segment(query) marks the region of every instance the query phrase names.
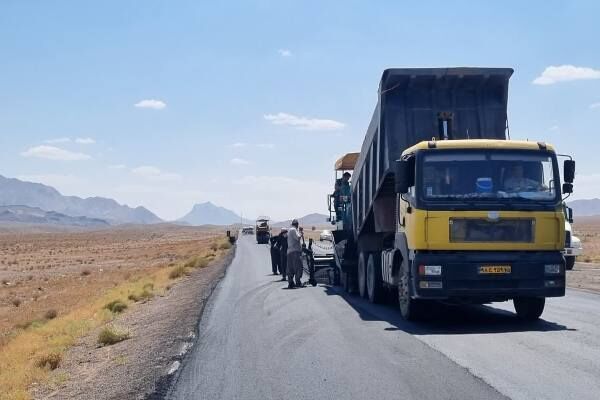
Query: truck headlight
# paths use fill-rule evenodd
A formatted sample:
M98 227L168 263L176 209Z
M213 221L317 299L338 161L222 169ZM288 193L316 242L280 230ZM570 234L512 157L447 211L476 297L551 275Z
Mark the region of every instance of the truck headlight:
M582 249L582 244L579 238L573 236L571 242L571 247L577 249Z
M440 276L442 273L442 266L438 265L419 265L419 275L432 276Z
M561 265L559 264L547 264L544 266L545 274L559 274L561 269Z

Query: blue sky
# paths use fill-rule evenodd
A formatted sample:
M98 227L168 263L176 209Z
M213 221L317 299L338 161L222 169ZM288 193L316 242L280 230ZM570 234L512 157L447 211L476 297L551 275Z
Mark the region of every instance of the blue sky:
M516 69L510 84L509 115L512 137L546 141L575 156L579 165L574 198L600 197L600 168L596 162L600 132L600 3L592 1L489 2L405 1L249 1L235 2L153 1L53 2L4 0L0 4L0 174L49 184L69 195L110 197L133 206L144 205L165 219L179 218L196 202L211 201L250 216L266 213L279 220L325 209L325 193L332 187L333 161L344 152L359 149L376 100L378 81L383 68L409 66L504 66Z

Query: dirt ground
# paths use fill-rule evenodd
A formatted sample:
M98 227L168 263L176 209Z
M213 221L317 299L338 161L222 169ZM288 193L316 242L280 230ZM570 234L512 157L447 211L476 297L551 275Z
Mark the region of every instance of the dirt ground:
M0 346L6 341L8 336L16 330L43 318L49 312L55 312L59 316L89 301L89 296L101 293L131 278L144 275L161 266L172 264L196 254L200 248L207 247L214 237L223 235L222 230L166 225L158 225L150 227L124 227L96 231L60 232L49 233L22 231L16 232L0 231Z
M195 270L191 275L175 284L165 296L157 297L136 307L118 318L112 323L131 334L131 338L111 346L98 347L97 340L99 328L82 338L67 352L61 367L52 372L49 385L34 388L32 392L35 399L59 399L64 400L87 399L100 400L145 399L163 398L172 373L180 364L183 357L192 345L196 336L197 324L204 306L205 302L233 257L234 251L230 250L225 256L215 261L207 267Z
M589 217L576 217L573 226L575 235L581 239L584 248L583 255L577 258L578 262L596 263L600 264L600 216L593 216Z

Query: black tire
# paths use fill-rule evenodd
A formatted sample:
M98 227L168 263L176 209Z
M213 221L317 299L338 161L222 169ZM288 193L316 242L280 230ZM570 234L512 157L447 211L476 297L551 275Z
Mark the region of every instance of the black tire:
M341 284L340 272L338 268L335 265L332 269L332 276L333 274L332 280L332 284L335 286L340 286Z
M417 321L422 319L425 314L426 309L426 305L425 301L411 298L410 293L410 262L407 261L402 263L400 274L400 281L398 287L398 298L400 311L403 318L409 321Z
M383 284L381 265L381 259L379 253L372 253L368 256L366 277L367 295L368 298L371 303L381 303L385 296Z
M534 321L538 319L543 312L545 305L545 297L518 297L513 300L513 304L518 317L522 320L527 321Z
M357 278L358 292L360 297L365 298L367 297L366 278L366 266L369 255L368 253L361 252L359 256L358 264L357 269Z
M575 256L567 256L569 257L565 257L566 264L565 268L567 269L565 270L573 270L575 262Z
M346 293L350 293L351 292L350 279L349 274L346 272L341 272L340 275L341 286Z

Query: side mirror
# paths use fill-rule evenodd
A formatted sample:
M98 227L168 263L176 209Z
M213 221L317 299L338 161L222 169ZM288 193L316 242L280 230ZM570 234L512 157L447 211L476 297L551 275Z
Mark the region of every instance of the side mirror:
M563 166L563 168L564 182L572 184L574 182L575 172L575 161L571 160L565 160ZM568 193L572 193L572 188L570 192L565 192L563 189L563 192Z
M569 194L573 192L573 184L571 183L563 183L562 188L562 193L565 194Z
M568 222L572 224L573 222L573 212L572 208L568 207L567 208L567 216Z
M409 158L401 160L397 160L395 166L395 189L396 193L404 194L407 193L409 188L414 185L414 157Z

